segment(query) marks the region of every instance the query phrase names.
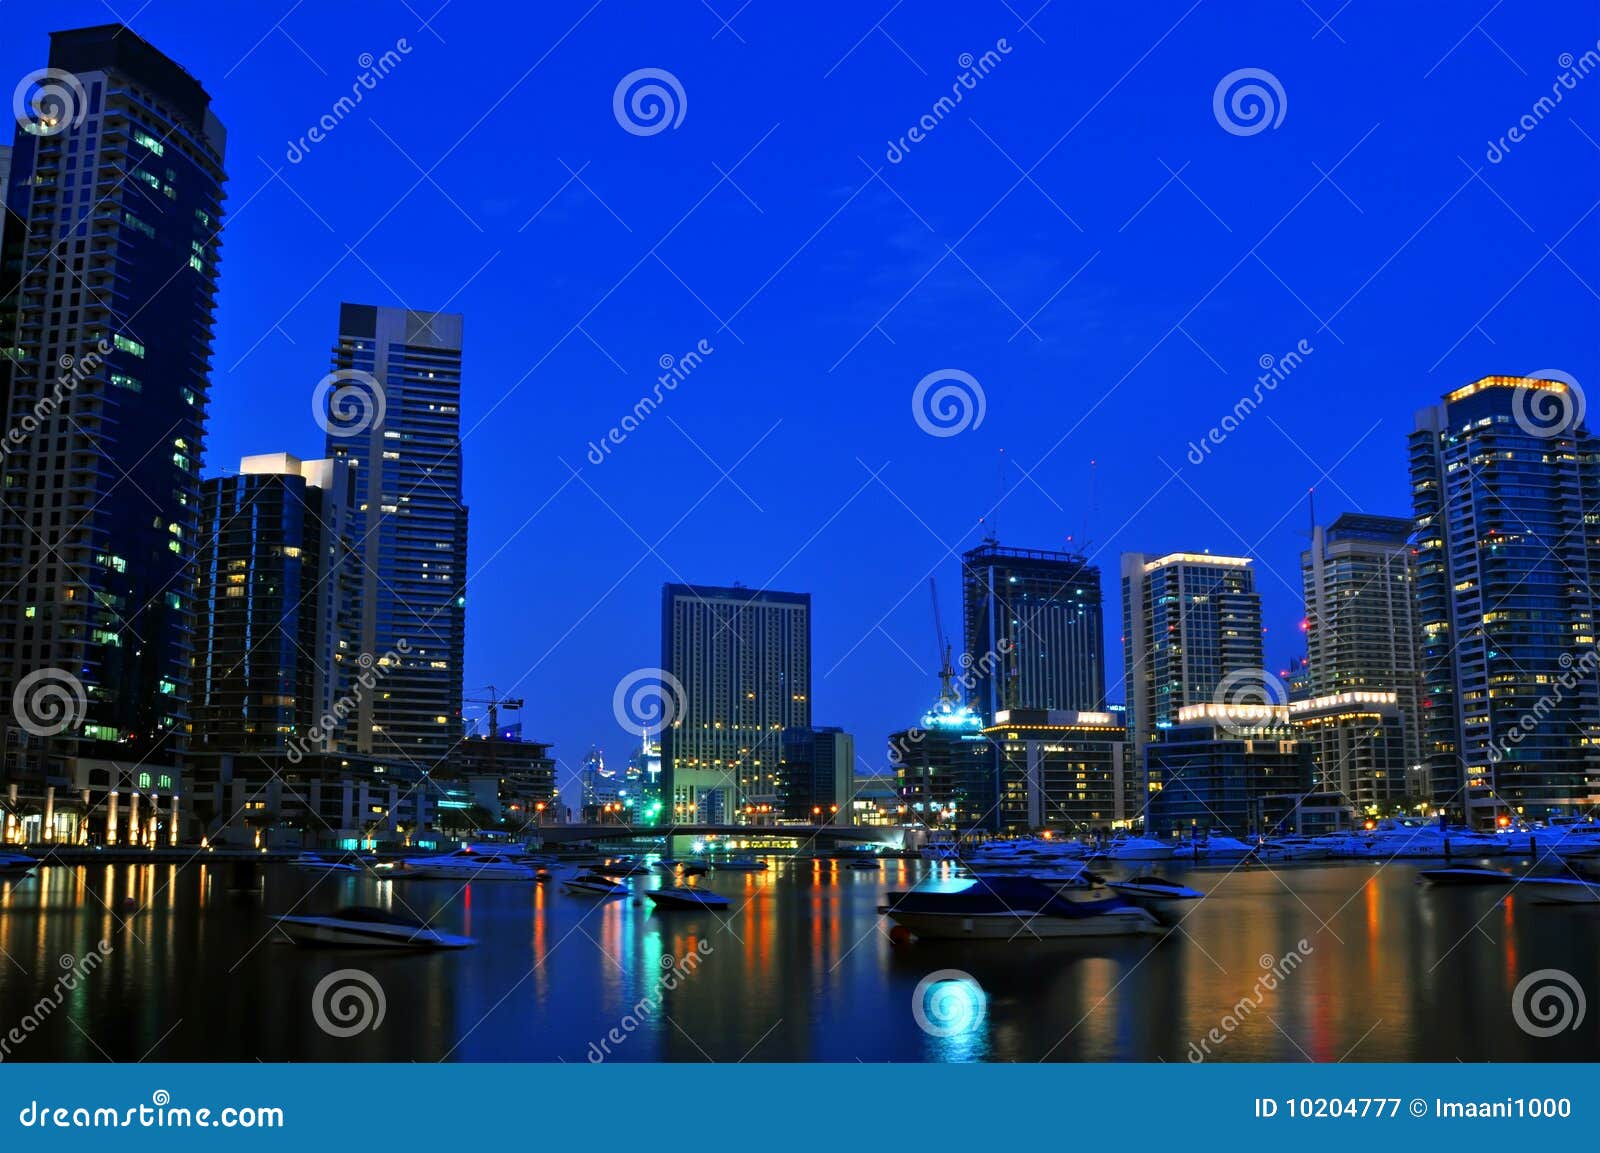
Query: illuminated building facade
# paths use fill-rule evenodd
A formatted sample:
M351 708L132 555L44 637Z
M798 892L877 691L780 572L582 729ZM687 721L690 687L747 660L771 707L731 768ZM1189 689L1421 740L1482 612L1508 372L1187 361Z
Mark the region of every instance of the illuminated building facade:
M1221 691L1231 700L1263 697L1243 686L1229 689L1242 678L1255 678L1258 686L1265 682L1260 598L1255 589L1254 570L1248 558L1179 553L1155 557L1130 552L1122 556L1124 674L1129 731L1141 759L1146 745L1175 723L1182 707L1213 702Z
M1402 727L1405 764L1420 767L1422 760L1415 585L1410 519L1347 512L1328 526L1314 526L1311 548L1301 555L1306 614L1308 696L1317 697L1348 693L1394 693Z
M346 378L326 398L335 407L327 417L327 456L353 466L356 490L351 532L362 569L358 650L362 654L403 653L384 680L384 692L363 697L357 729L361 750L379 756L407 756L426 771L444 762L463 734L461 717L468 517L463 501L460 419L462 316L344 303L331 362L335 373L365 373L377 383L382 403L341 409L338 388L359 387ZM347 420L357 408L365 419Z
M1408 773L1406 730L1397 693L1356 690L1289 702L1288 719L1309 751L1313 787L1319 792L1341 795L1347 807L1362 816L1387 814L1403 804L1407 797Z
M1238 837L1308 831L1294 819L1312 789L1310 749L1290 722L1288 705L1223 705L1209 703L1182 707L1174 724L1145 749L1145 769L1150 790L1146 829L1155 834L1216 832Z
M934 707L924 714L918 727L894 733L889 737L889 759L896 775L896 784L905 823L966 830L999 830L999 822L996 749L983 732L983 719L974 708L960 703L947 690Z
M89 831L77 818L94 813L97 838L150 841L149 816L159 807L161 842L177 837L177 821L168 819L187 747L195 609L193 583L216 294L225 134L200 83L127 27L115 24L52 33L48 62L59 80L58 120L20 117L10 156L0 280L0 391L5 427L27 433L7 442L0 466L6 513L0 525L0 706L10 739L7 796L20 785L40 838L77 838ZM69 726L46 737L21 725L13 690L42 683L41 677L73 698ZM25 87L17 87L15 107L24 113Z
M1600 577L1600 448L1582 423L1582 396L1561 380L1490 376L1445 395L1441 404L1419 411L1409 442L1416 535L1416 585L1422 652L1424 754L1434 801L1478 825L1506 815L1537 819L1574 814L1600 801L1600 696L1594 656L1596 584Z
M1104 627L1100 570L1080 555L1062 552L1008 548L991 541L965 553L962 558L964 619L963 679L971 683L967 697L986 720L1000 711L1017 709L1096 710L1105 706Z
M1002 712L983 733L999 750L999 826L1007 831L1052 830L1074 834L1127 826L1141 814L1128 803L1139 794L1132 786L1135 773L1128 752L1123 721L1113 713L1054 710L1013 710Z
M745 820L750 809L770 820L780 805L777 788L782 732L789 728L811 728L811 595L734 587L667 584L662 591L663 669L682 687L681 709L661 734L663 805L670 803L677 818L706 821Z

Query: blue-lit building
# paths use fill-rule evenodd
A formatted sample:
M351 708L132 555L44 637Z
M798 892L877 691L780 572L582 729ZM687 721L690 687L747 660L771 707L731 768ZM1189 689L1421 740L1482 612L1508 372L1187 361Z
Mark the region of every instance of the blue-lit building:
M324 390L328 457L351 464L356 487L352 534L361 563L360 621L355 641L360 654L404 653L388 672L382 694L362 700L357 728L361 751L380 756L404 755L428 771L445 761L461 739L468 512L463 502L460 412L463 319L460 315L345 303L341 307L331 375Z
M16 131L4 194L7 212L0 263L0 395L6 427L26 434L6 441L0 464L6 512L0 527L0 702L10 739L5 772L43 807L35 836L74 840L91 832L77 818L94 813L93 836L120 841L176 838L175 791L141 782L179 781L190 727L191 659L196 622L192 574L196 557L223 193L225 134L200 83L130 29L114 24L52 33L48 61L54 95L26 113ZM69 726L44 736L13 713L14 689L35 686L48 677L73 700ZM17 89L17 108L28 109L26 87Z
M1587 811L1600 801L1600 697L1595 654L1596 583L1600 575L1600 447L1584 425L1582 393L1565 380L1489 376L1444 395L1442 402L1419 412L1409 441L1415 527L1417 608L1422 650L1423 752L1435 803L1479 825L1505 815L1539 819Z
M782 732L778 784L779 810L785 820L810 824L850 823L855 754L854 738L838 726L791 727Z
M984 733L983 717L973 708L958 701L947 679L938 702L922 716L919 726L891 734L887 751L895 775L902 823L939 828L992 831L1000 828L998 769L995 748Z

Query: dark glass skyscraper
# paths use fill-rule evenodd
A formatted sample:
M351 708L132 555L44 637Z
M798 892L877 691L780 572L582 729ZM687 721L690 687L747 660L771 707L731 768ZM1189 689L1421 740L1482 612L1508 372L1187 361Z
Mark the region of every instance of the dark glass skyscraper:
M1014 709L1092 711L1105 707L1104 632L1100 570L1081 556L1069 553L1008 548L991 541L963 554L964 646L962 680L970 685L968 698L989 724L998 712Z
M124 26L108 25L52 34L48 73L37 74L33 116L17 130L6 197L10 212L0 264L0 370L8 434L0 459L0 651L4 651L0 703L11 729L37 730L13 709L13 689L34 673L53 677L79 699L67 711L74 721L31 748L28 771L80 790L118 788L126 765L180 765L189 727L190 661L195 623L192 577L199 516L199 469L204 447L223 181L224 133L199 82Z
M1491 375L1445 395L1441 404L1419 411L1409 443L1416 529L1418 617L1422 639L1424 751L1435 801L1480 824L1498 813L1543 818L1589 808L1600 793L1600 702L1595 653L1596 584L1600 577L1600 446L1583 425L1581 394L1564 381Z
M349 557L350 468L329 460L303 462L286 454L245 458L237 475L209 478L202 484L203 538L198 577L200 621L193 708L196 731L193 752L282 755L298 741L304 753L355 749L355 725L320 727L319 720L330 713L347 663L355 667L348 637L353 625L354 585L360 577Z
M356 489L352 536L361 571L359 654L406 653L386 677L382 694L366 694L359 706L359 750L381 756L404 756L429 771L451 754L461 738L467 558L467 510L463 503L460 421L462 316L346 303L342 307L332 369L321 391L329 457L353 465Z

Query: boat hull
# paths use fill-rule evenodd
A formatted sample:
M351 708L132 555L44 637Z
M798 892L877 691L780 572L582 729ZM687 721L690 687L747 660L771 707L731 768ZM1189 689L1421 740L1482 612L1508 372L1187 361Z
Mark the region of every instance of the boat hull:
M1090 938L1162 933L1162 927L1152 914L1140 908L1129 908L1086 917L1068 918L1045 914L1002 913L963 915L890 910L886 915L921 939L1016 940Z
M395 949L454 949L467 947L475 943L472 939L438 932L430 929L416 929L405 926L343 922L333 918L301 917L284 917L277 920L276 925L294 944L304 947L337 947Z

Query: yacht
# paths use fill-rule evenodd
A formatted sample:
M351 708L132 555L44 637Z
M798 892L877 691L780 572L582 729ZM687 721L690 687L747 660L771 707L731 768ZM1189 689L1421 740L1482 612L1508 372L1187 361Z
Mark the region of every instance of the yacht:
M1154 838L1138 836L1115 839L1107 846L1105 855L1112 861L1163 861L1172 859L1178 848L1175 843L1161 841Z
M615 897L628 895L630 891L628 884L597 873L589 873L576 876L563 881L562 886L565 892L577 896Z
M1209 833L1205 838L1179 844L1173 856L1177 860L1240 860L1255 853L1258 846L1229 836Z
M406 875L419 879L429 879L535 881L538 876L538 868L497 852L477 852L467 848L451 854L407 859L404 863Z
M354 906L341 908L330 916L279 916L274 923L294 944L302 946L332 946L401 949L458 949L476 944L471 938L443 933L429 927L419 920L374 908Z
M6 852L0 852L0 875L19 875L29 872L39 864L38 859L30 855Z
M1507 885L1516 880L1511 875L1502 871L1477 867L1448 867L1444 868L1420 870L1419 877L1430 884L1456 886Z
M315 853L303 852L289 862L293 867L321 872L364 872L365 868L361 863L347 859L339 859L329 860Z
M1187 903L1201 899L1204 893L1171 880L1154 876L1136 876L1125 880L1108 882L1107 887L1131 903L1148 910L1163 919L1174 918Z
M1286 836L1262 841L1257 853L1266 861L1316 860L1326 859L1335 855L1339 846L1335 839L1298 836Z
M650 891L646 894L657 908L678 909L691 908L717 910L729 907L731 902L728 898L708 890L689 887L664 887Z
M888 903L878 908L899 926L922 939L959 939L1022 940L1132 935L1163 932L1157 917L1119 896L1076 900L1062 896L1059 891L1029 878L1010 876L989 878L957 891L914 890L889 894Z

